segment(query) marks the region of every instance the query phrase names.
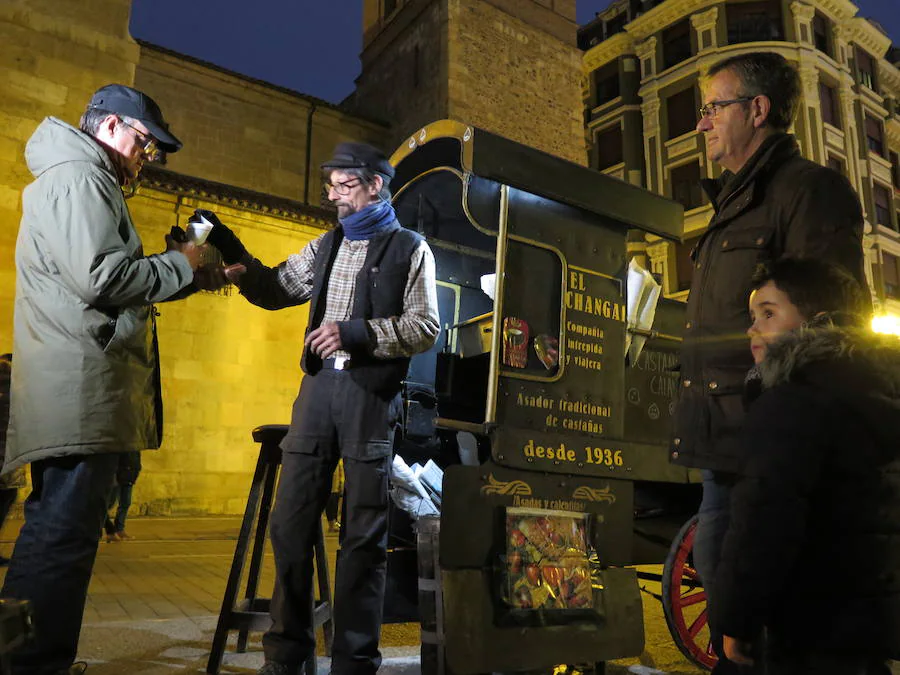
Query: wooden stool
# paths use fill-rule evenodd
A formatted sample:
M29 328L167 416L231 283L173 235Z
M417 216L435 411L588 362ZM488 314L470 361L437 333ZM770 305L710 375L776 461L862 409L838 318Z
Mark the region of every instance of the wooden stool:
M214 637L206 672L215 675L219 672L229 630L238 630L237 653L245 653L249 631L264 632L270 628L271 622L269 615L270 599L257 597L258 584L268 525L281 458L280 443L288 429L288 425L264 425L252 430L253 439L261 445L258 459ZM330 656L333 637L331 602L327 557L325 552L324 537L320 520L314 551L318 593L316 599L310 598L314 608L314 628L323 627L326 654ZM244 598L237 604L240 581L252 536L253 543ZM314 652L304 665L305 675L316 675L316 657Z

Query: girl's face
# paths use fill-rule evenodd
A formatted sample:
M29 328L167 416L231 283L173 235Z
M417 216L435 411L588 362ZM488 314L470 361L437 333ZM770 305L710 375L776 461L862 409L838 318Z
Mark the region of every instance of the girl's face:
M791 301L787 294L780 290L773 282L769 281L751 294L749 301L749 309L751 321L751 325L747 332L751 339L751 351L756 364L761 363L765 358L768 346L772 342L779 336L786 332L799 328L807 319L800 314L798 309Z

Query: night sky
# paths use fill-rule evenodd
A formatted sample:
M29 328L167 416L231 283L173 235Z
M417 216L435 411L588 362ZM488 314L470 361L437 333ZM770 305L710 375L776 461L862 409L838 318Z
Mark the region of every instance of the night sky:
M333 102L338 103L352 91L360 68L362 0L340 0L328 3L305 0L133 0L131 31L134 37L204 60L234 71ZM873 18L883 25L896 43L900 44L900 0L854 0L860 8L859 15ZM578 0L578 22L585 23L609 4L609 0Z

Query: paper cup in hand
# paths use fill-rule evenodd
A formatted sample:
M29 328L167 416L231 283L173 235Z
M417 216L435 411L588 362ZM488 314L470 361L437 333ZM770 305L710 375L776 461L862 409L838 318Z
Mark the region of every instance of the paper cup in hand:
M187 236L192 243L199 246L204 244L213 226L214 225L200 215L198 221L189 221L187 227Z

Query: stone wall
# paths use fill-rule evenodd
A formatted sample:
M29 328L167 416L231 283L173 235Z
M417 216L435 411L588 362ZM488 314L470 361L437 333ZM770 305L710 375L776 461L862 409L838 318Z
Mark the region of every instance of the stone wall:
M534 3L521 3L522 18L502 10L493 3L480 0L447 0L449 8L449 117L472 124L519 142L583 165L587 163L581 85L581 53L576 47L573 21L571 43L566 43L522 19L531 15L524 11Z
M252 253L268 264L277 264L331 225L331 213L320 209L321 187L319 167L340 140L362 140L382 145L390 153L384 126L349 114L328 103L269 85L147 45L137 45L128 34L130 0L3 0L0 4L0 238L0 352L12 350L12 319L15 288L14 248L21 212L20 191L32 179L24 163L24 145L40 121L50 114L76 125L93 91L113 81L138 87L157 100L186 149L167 158L172 182L144 181L128 204L148 254L164 249L164 236L174 224L183 225L197 206L213 209L233 227ZM160 451L144 453L144 471L135 489L134 514L241 513L259 450L249 434L256 425L287 422L301 377L299 363L307 310L301 307L271 313L255 307L233 291L231 295L199 293L184 301L160 304L159 330L165 411L164 441ZM307 121L312 112L311 148L307 159ZM292 201L283 209L271 195Z
M160 451L143 453L144 473L135 488L135 508L138 513L161 515L192 513L242 513L259 448L251 439L251 429L262 424L287 423L302 374L298 366L308 312L305 306L271 312L253 306L233 288L229 294L197 293L183 301L159 304L158 324L164 403L164 440ZM235 232L253 255L273 266L322 233L329 221L311 216L300 221L188 196L142 187L128 204L148 252L161 249L164 235L175 222L183 224L196 207L213 209Z
M446 27L446 6L442 1L412 0L364 49L362 56L363 70L357 81L357 88L352 97L353 105L360 113L390 122L389 142L394 149L420 128L434 121L448 117L448 90L447 79L448 37Z
M418 129L435 120L448 118L470 124L584 165L587 161L581 93L581 53L576 47L575 0L407 0L391 17L378 19L374 3L367 3L362 69L353 101L357 111L392 122L391 140L397 145Z
M332 104L258 81L143 43L135 76L135 86L149 94L159 103L173 131L184 143L183 149L167 158L167 168L180 173L318 205L321 197L320 164L329 158L336 143L347 140L360 140L383 146L387 129L382 125L351 116ZM310 116L312 120L311 151L307 157L307 135ZM388 156L395 148L383 147Z

